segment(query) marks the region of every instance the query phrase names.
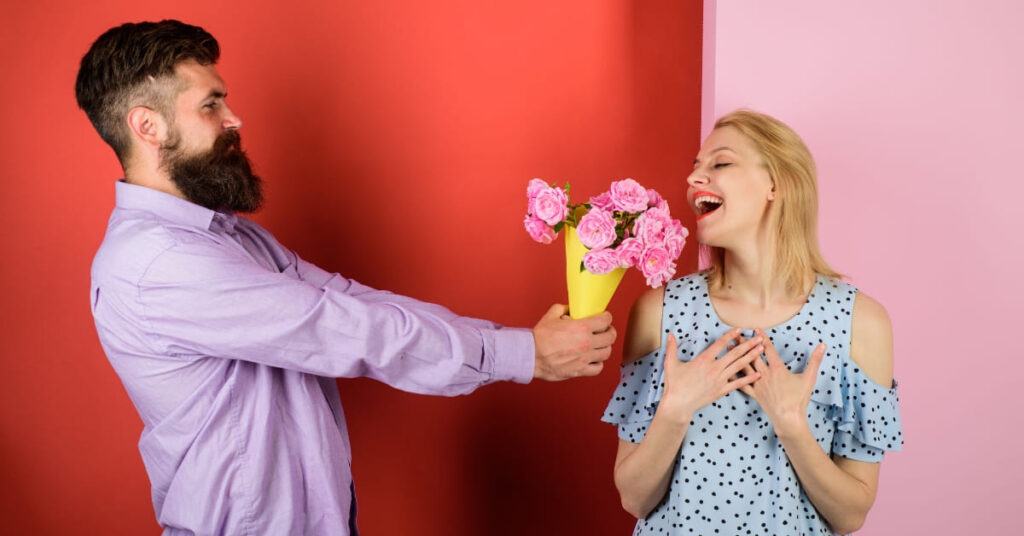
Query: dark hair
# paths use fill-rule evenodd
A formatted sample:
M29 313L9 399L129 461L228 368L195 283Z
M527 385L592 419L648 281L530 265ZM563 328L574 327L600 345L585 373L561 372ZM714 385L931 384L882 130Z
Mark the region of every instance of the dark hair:
M175 65L185 60L194 60L203 65L214 64L219 57L219 45L213 36L200 27L186 24L176 20L165 20L158 22L128 23L109 29L96 40L82 59L75 86L77 103L85 112L102 139L112 147L123 165L130 149L130 133L125 121L127 113L133 106L144 105L152 107L170 119L168 114L172 111L170 95L151 82L173 77Z

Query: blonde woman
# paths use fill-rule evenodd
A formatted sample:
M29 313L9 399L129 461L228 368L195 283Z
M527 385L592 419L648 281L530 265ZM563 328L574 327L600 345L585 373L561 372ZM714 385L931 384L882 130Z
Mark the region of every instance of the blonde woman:
M697 215L697 237L710 261L710 268L643 293L634 304L625 340L622 379L602 419L618 426L620 437L614 475L624 509L639 519L633 534L845 534L859 529L874 501L883 451L900 449L902 438L893 368L891 324L883 306L845 282L821 257L816 238L817 192L814 162L804 143L789 127L766 115L741 109L720 119L699 152L688 180L687 201Z

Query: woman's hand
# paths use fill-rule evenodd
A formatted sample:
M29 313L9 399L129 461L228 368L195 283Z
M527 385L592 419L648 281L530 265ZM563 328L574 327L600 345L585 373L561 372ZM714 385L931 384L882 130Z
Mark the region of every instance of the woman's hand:
M760 374L752 370L742 377L734 378L742 369L749 366L763 351L762 337L756 337L733 347L721 358L715 358L733 341L739 337L740 329L732 329L718 339L692 360L685 362L679 361L677 344L674 335L670 334L666 344L664 370L664 392L657 411L663 412L674 422L689 422L695 412L733 390L746 387L759 378Z
M747 375L754 373L760 374L760 379L751 385L742 385L741 390L758 402L772 423L778 436L792 435L807 427L807 409L820 365L826 350L826 344L819 344L813 351L803 372L797 374L791 372L779 357L769 337L761 330L757 330L755 339L763 339L766 359L754 359L752 365L744 369Z

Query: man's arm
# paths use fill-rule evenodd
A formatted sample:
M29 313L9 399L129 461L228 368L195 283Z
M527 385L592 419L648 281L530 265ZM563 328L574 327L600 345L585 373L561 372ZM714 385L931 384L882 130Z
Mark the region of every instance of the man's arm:
M444 308L384 292L372 290L339 277L335 281L325 280L322 288L297 275L302 266L295 264L295 273L267 271L242 254L232 255L216 244L198 241L171 246L154 260L139 283L139 296L148 326L157 336L164 353L184 356L212 356L251 361L321 375L339 377L367 376L411 392L452 395L469 392L481 385L500 380L527 382L537 373L535 354L551 354L551 336L535 338L529 330L504 328L458 316ZM556 337L558 346L572 345L568 352L586 360L585 371L567 370L562 373L569 377L593 372L591 362L600 362L615 333L607 331L598 336L590 332L582 344L577 336ZM559 320L563 326L556 332L577 331L581 321Z
M553 305L533 329L535 352L534 378L539 378L549 381L557 381L580 376L594 376L600 373L610 354L616 335L610 313L606 312L586 319L574 320L569 319L567 305ZM335 273L330 273L290 252L294 258L300 278L320 288L330 288L367 301L399 303L450 320L458 319L482 329L497 329L502 326L487 320L461 317L440 305L420 301L409 297L371 288Z

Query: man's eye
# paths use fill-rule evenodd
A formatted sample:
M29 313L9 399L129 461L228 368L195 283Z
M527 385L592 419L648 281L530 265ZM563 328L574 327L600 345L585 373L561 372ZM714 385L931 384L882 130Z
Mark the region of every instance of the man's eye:
M213 102L211 102L204 105L204 108L212 109L217 107L217 102L215 101Z

